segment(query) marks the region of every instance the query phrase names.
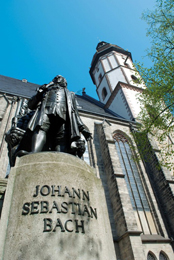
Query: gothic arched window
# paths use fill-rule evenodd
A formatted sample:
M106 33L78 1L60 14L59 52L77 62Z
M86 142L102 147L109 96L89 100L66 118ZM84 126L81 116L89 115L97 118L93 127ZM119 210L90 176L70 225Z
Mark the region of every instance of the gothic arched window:
M123 134L119 133L115 133L114 136L117 153L118 154L122 170L125 175L125 179L127 186L129 194L133 209L134 209L138 225L143 232L144 233L157 233L156 230L154 222L151 214L149 205L145 192L140 175L141 174L141 170L139 166L133 158L134 154L131 148L127 139Z
M91 140L87 141L86 141L84 136L82 134L81 136L81 140L84 141L85 145L85 152L84 152L82 157L81 159L83 160L89 165L94 167L93 152L91 142Z
M89 166L90 164L90 160L89 155L88 144L86 140L84 139L86 138L83 138L85 142L85 151L83 155L83 159Z
M156 260L157 259L154 254L153 255L150 251L147 256L147 260Z
M169 260L169 259L166 254L165 255L162 251L161 253L160 251L159 260Z

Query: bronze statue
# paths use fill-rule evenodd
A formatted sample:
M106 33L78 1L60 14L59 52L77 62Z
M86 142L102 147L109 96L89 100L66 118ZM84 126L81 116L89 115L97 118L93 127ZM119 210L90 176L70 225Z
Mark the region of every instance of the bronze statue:
M75 97L74 93L70 92L67 88L67 83L65 78L59 75L57 75L50 84L41 86L38 90L36 95L31 98L28 102L28 106L30 110L35 110L35 113L31 119L28 125L28 129L33 131L32 141L32 145L31 152L38 152L50 149L51 151L68 152L70 151L70 147L72 142L80 139L80 131L88 141L91 137L91 134L86 128L79 116L76 104Z
M27 117L29 119L26 126L25 122L25 127L21 127L26 131L15 152L15 156L21 156L26 154L30 152L53 151L64 152L73 154L80 157L82 156L85 150L85 146L84 141L81 140L80 133L82 133L87 141L92 138L91 134L80 118L76 104L75 94L71 92L67 89L67 83L65 78L59 75L58 74L49 84L45 84L40 87L37 91L36 95L29 99L27 108L31 110L28 114L20 118L18 125ZM27 142L27 138L31 138L31 147L27 147L25 150L25 143ZM77 145L71 146L72 143ZM10 137L10 134L6 135Z

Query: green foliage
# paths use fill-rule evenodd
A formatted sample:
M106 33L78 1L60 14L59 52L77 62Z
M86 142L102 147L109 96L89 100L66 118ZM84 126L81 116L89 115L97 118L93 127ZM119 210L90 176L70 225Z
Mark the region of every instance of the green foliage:
M142 123L140 131L146 134L150 133L156 137L163 147L164 153L162 154L163 165L170 167L170 155L173 155L172 144L170 137L174 135L174 117L173 119L174 111L174 0L157 0L156 5L156 9L152 11L148 11L143 14L143 19L146 20L149 27L146 35L151 38L151 49L146 52L152 62L152 66L149 68L144 68L142 64L137 64L138 71L142 77L144 82L147 87L143 92L140 98L140 100L142 111L140 115L140 119Z

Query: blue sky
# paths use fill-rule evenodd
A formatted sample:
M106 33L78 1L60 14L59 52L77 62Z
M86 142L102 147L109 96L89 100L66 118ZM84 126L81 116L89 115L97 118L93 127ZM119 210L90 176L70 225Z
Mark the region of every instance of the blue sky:
M86 88L86 93L92 97L97 98L96 91L89 74L89 70L92 58L95 52L95 48L99 41L105 41L119 46L131 52L134 61L143 61L148 67L148 60L141 58L146 55L146 50L150 45L150 39L146 37L146 31L147 25L145 21L141 20L142 13L148 9L153 10L155 5L155 0L88 0L61 0L2 0L0 4L0 33L1 37L0 44L1 55L0 70L0 74L22 80L24 78L33 83L42 84L50 82L55 75L60 74L64 76L68 82L68 88L72 91L79 93L84 88Z

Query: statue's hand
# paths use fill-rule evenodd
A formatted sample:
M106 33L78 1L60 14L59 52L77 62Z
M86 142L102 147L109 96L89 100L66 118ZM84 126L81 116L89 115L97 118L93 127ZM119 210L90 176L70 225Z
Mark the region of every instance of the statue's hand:
M37 91L40 93L45 93L47 90L47 84L43 84L42 87L41 85Z
M88 130L84 129L83 128L82 133L87 141L91 140L92 139L92 135Z

